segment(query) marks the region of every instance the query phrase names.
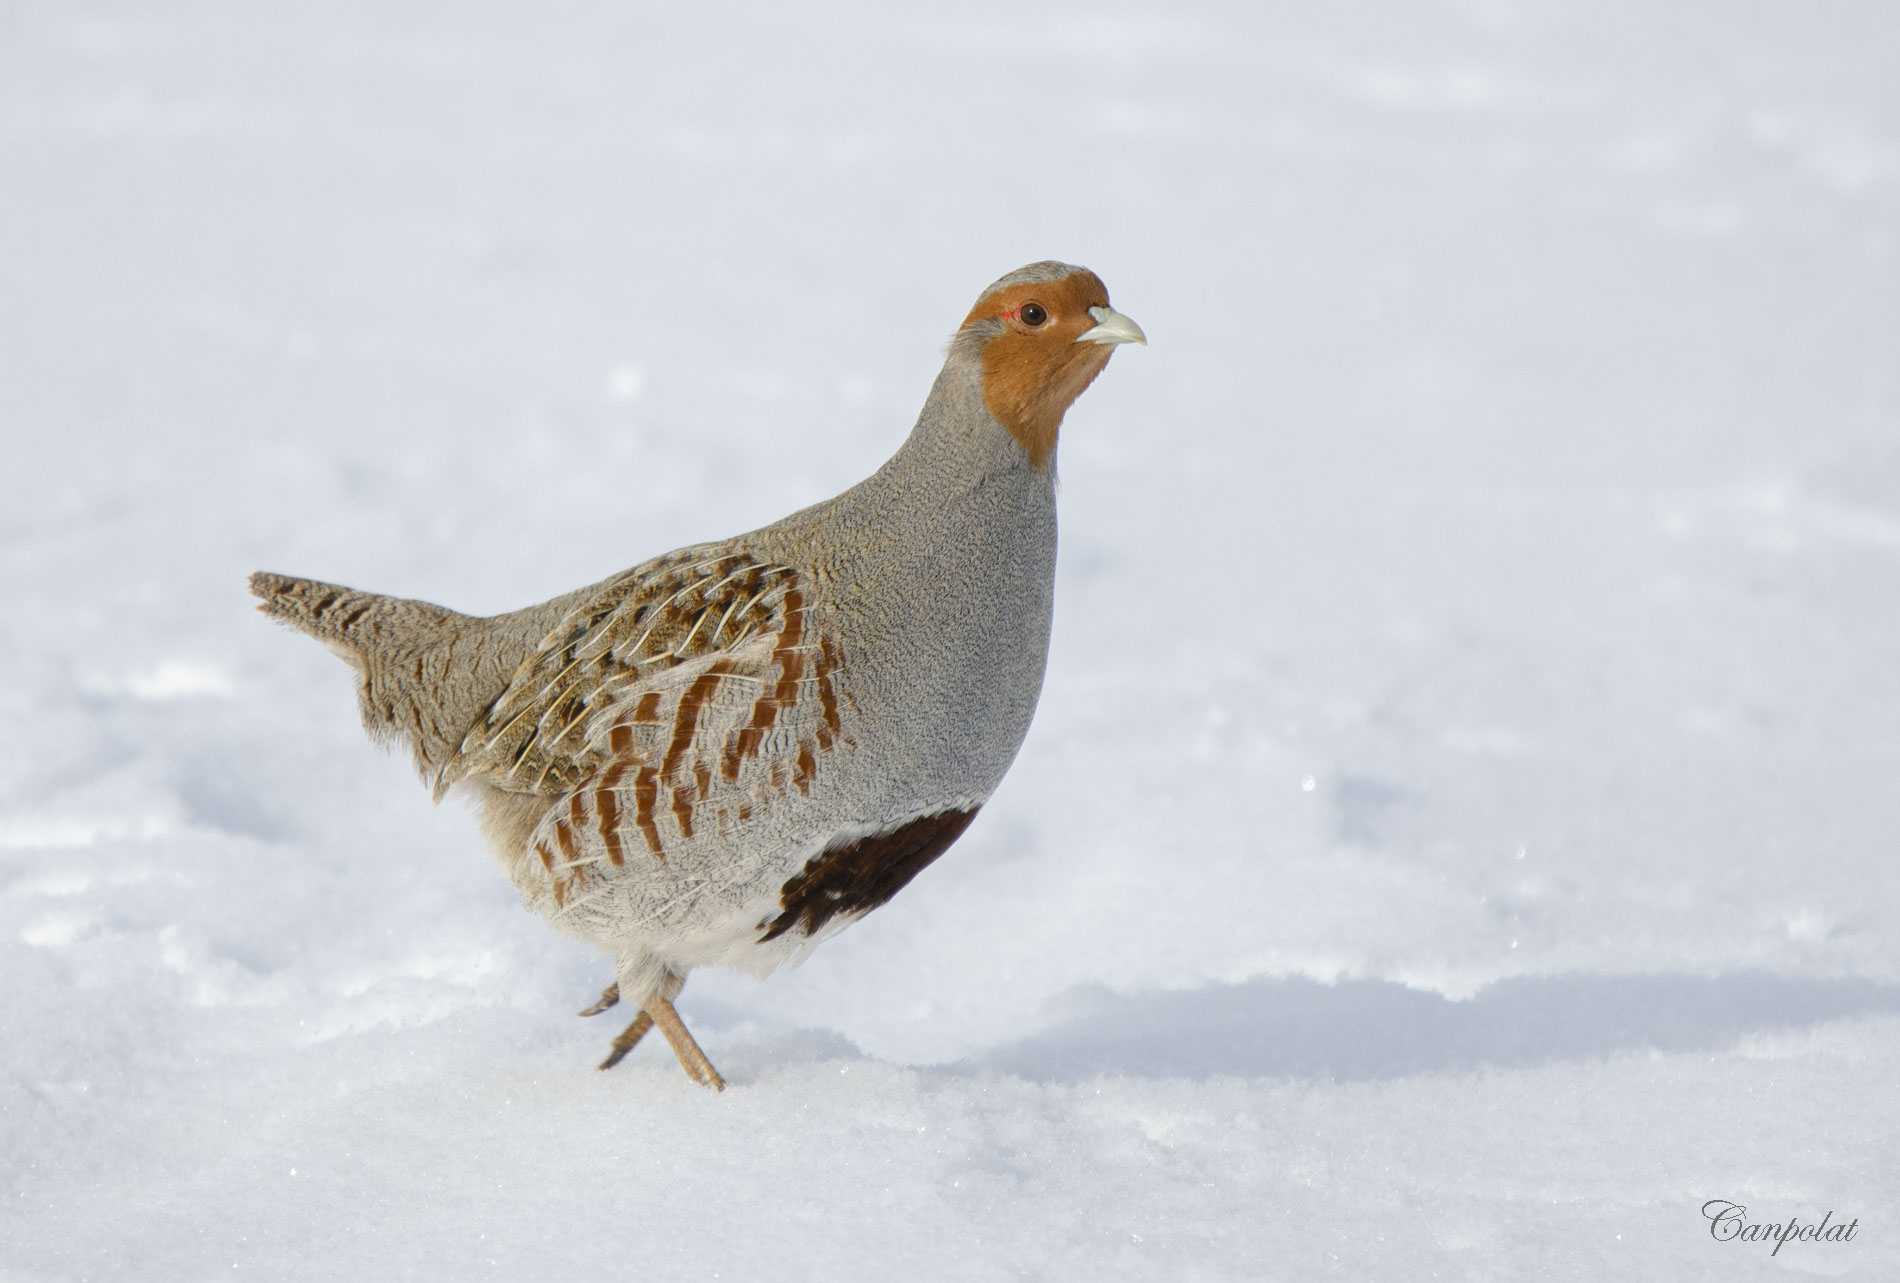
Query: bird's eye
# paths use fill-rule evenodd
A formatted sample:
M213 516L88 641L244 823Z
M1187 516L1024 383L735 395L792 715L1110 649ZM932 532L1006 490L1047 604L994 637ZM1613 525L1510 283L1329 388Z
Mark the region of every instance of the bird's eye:
M1028 326L1035 327L1042 325L1047 319L1047 313L1044 307L1037 303L1032 302L1024 305L1019 312L1020 319Z

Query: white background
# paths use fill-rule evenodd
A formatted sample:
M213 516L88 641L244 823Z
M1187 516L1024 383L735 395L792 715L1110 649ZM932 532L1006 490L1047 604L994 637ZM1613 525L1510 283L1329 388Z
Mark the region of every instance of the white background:
M0 16L0 1273L9 1278L1616 1278L1895 1277L1900 1253L1900 23L1886 2L934 6L105 5L11 2ZM1153 344L1121 352L1065 425L1057 628L1044 702L1017 767L967 838L885 910L767 984L700 972L681 1005L732 1090L697 1090L656 1039L611 1075L592 1069L618 1025L574 1018L609 972L517 907L462 810L433 810L405 766L364 743L342 665L251 613L243 576L264 567L491 612L542 599L674 546L757 526L864 476L902 440L956 322L994 276L1044 256L1093 266ZM1697 1208L1717 1197L1766 1220L1860 1219L1854 1243L1716 1243Z

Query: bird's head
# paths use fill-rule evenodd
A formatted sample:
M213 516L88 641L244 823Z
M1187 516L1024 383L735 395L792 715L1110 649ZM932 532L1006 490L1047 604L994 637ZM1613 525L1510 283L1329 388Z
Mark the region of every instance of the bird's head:
M1044 467L1052 455L1065 411L1103 369L1117 344L1147 342L1138 324L1110 308L1107 288L1092 270L1048 260L1021 268L991 285L965 319L952 343L953 351L965 351L981 363L983 397L990 414L1021 443L1034 467Z

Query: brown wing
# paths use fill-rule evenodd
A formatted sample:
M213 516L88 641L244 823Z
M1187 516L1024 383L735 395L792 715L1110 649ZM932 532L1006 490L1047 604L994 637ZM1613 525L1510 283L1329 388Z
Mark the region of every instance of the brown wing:
M634 706L672 686L665 676L684 666L745 648L755 640L784 633L791 613L802 608L794 570L735 551L710 556L702 548L668 555L607 580L565 616L521 665L439 773L434 787L438 798L459 779L476 775L503 789L549 795L565 794L599 771L611 746L590 741L586 731L602 711L631 699Z
M548 774L587 770L543 819L528 842L560 907L576 912L575 888L598 883L595 876L636 859L665 862L689 847L702 855L720 850L706 839L766 824L813 787L834 752L851 743L842 731L836 676L841 651L811 620L807 592L795 572L782 570L757 603L767 620L737 644L616 685L579 714L580 726L561 732L562 755Z

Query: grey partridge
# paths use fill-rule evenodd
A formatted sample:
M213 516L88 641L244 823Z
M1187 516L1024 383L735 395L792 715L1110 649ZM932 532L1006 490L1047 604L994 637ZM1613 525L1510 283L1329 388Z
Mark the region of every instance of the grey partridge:
M613 955L614 982L586 1015L626 1000L639 1011L601 1067L611 1067L655 1024L697 1082L724 1087L672 1004L692 968L720 964L764 976L891 898L965 831L1005 774L1025 736L1044 680L1057 545L1054 452L1065 411L1103 369L1116 344L1146 341L1090 270L1044 261L1008 274L986 289L950 342L943 367L907 440L876 473L843 493L748 534L675 551L545 603L492 618L262 571L249 580L267 615L311 635L355 668L361 716L372 738L406 744L438 801L453 790L477 802L483 834L525 903L562 932Z

